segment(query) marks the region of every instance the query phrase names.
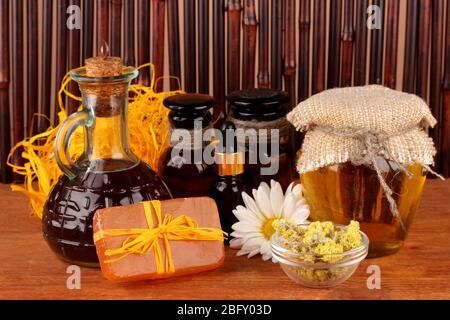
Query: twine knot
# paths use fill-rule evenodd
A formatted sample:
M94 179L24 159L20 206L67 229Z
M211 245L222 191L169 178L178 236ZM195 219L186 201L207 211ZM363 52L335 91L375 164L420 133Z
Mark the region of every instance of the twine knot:
M385 141L388 139L388 135L378 133L372 130L364 129L353 130L353 133L350 131L347 132L348 136L357 140L360 147L356 149L357 151L350 155L350 160L353 164L357 166L362 165L372 164L374 157L379 156L385 156L387 152L386 151Z

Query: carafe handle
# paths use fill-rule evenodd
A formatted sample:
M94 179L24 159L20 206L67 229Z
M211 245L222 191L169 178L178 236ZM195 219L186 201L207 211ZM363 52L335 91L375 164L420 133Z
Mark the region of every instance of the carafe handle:
M80 169L72 160L70 156L69 149L71 137L78 127L83 126L87 126L91 117L87 111L80 111L69 116L62 124L56 136L55 143L55 155L56 161L59 167L65 175L72 179L76 177Z

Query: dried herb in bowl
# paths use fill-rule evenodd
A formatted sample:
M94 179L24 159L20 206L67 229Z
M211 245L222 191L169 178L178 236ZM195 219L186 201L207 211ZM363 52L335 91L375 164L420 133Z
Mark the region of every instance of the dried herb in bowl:
M335 285L344 281L350 277L356 269L360 261L366 257L368 248L368 238L360 231L358 222L353 221L347 226L336 225L331 222L314 222L308 225L296 225L283 220L279 220L273 224L276 233L272 239L272 249L274 256L288 276L295 281L309 287L327 287Z

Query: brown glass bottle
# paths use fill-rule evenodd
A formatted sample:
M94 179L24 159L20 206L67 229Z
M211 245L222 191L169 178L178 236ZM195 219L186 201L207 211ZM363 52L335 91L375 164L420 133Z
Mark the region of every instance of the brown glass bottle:
M235 133L235 128L233 123L226 121L221 128L221 136L215 153L216 163L215 167L217 176L212 191L212 196L216 202L220 216L222 229L230 235L232 232L232 225L238 221L233 212L236 207L243 204L242 192L248 192L252 189L248 177L244 173L244 157L243 153L238 151ZM229 239L224 242L229 244ZM227 141L233 141L227 145Z
M257 188L261 182L270 183L272 179L278 181L285 190L297 175L294 169L295 149L295 133L292 126L286 119L286 114L289 109L290 98L288 93L273 89L248 89L250 90L237 91L230 94L227 98L231 106L230 110L229 119L235 124L236 128L249 133L239 139L245 142L245 173L251 182L253 188ZM270 135L270 129L278 129L278 137ZM269 167L278 168L275 172L264 173ZM264 130L268 130L266 135Z
M171 197L169 190L152 169L138 159L130 150L128 144L128 132L126 119L127 109L128 89L129 81L138 75L134 68L126 68L124 74L119 76L100 78L87 77L84 68L72 72L71 77L79 83L83 98L83 110L70 116L62 125L57 135L55 153L57 162L64 174L52 189L44 207L42 225L44 237L52 250L63 259L71 263L92 267L99 266L93 239L93 217L96 210L107 207L126 205L154 199L167 199ZM66 154L71 134L80 126L85 127L85 153L74 163Z
M204 158L204 148L209 145L212 141L204 141L203 134L211 125L212 117L209 111L216 103L212 97L201 94L182 94L165 98L164 105L171 110L169 114L169 118L171 125L171 142L170 147L164 152L159 166L162 178L165 181L175 198L211 196L211 189L215 177L214 172L213 163L207 163Z

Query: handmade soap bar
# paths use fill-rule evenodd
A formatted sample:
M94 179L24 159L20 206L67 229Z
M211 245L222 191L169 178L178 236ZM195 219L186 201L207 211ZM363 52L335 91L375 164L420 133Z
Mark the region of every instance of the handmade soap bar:
M210 270L218 267L224 262L224 249L223 240L211 240L222 236L220 221L217 208L214 200L205 197L168 200L155 203L160 204L161 220L157 216L157 206L150 202L147 203L147 214L152 215L147 218L144 203L134 205L110 208L98 210L94 217L94 238L102 272L107 279L113 281L129 281L149 279L157 279L189 274ZM136 242L152 235L145 230L153 230L159 234L157 241L160 249L160 257L153 246L149 249L127 254L110 255L111 253L134 240ZM130 237L130 230L140 232L145 231L146 235L141 234L141 238ZM187 228L194 228L199 232L186 232ZM185 240L186 237L199 238L196 240ZM167 258L171 259L173 268L171 269ZM157 262L158 258L160 262L160 270L157 270ZM206 241L202 239L212 238ZM161 228L162 225L169 226ZM149 219L151 225L149 229ZM169 240L165 240L165 235ZM145 248L145 244L141 247Z

